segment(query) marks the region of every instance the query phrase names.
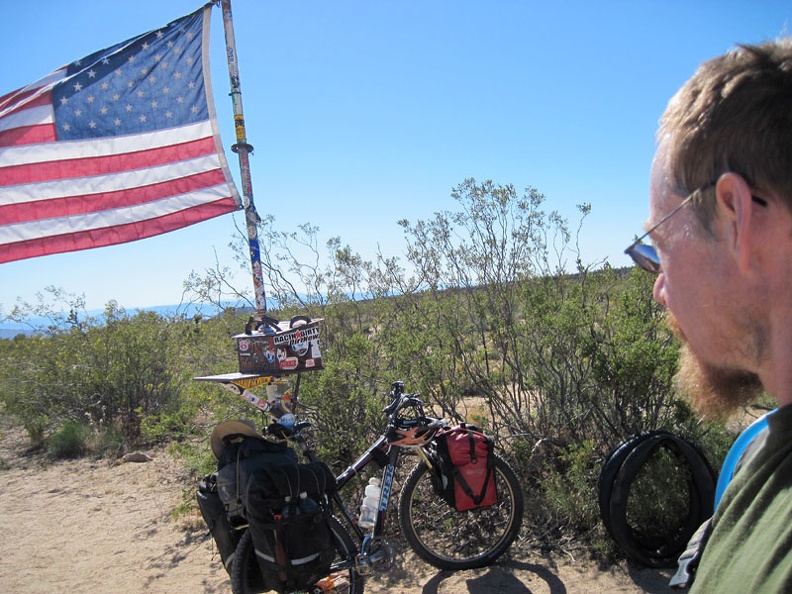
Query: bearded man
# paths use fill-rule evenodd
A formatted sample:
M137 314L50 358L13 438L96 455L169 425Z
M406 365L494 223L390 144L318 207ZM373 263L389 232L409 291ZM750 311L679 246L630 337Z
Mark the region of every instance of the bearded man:
M691 592L726 594L792 592L792 295L792 38L751 46L742 46L703 64L670 101L661 119L651 174L650 215L646 233L626 250L639 266L657 274L653 297L667 308L672 326L683 341L678 382L704 416L728 416L764 391L773 396L778 405L743 454L708 527L693 538L704 548L693 579L675 581L677 586L692 581Z

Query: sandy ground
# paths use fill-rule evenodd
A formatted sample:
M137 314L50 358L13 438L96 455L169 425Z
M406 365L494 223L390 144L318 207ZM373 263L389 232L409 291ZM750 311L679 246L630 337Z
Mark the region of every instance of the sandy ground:
M189 516L174 520L173 513L183 500L183 493L194 490L188 475L162 448L145 452L153 459L144 463L85 460L51 462L39 454L25 453L28 445L23 431L0 429L0 512L3 534L0 544L0 592L22 594L164 593L168 594L231 593L230 583L199 516ZM669 593L667 573L621 565L602 572L592 562L569 557L547 558L524 551L519 545L495 565L478 571L441 572L405 552L388 572L368 579L365 590L372 593L441 594L487 593L510 594L556 594Z

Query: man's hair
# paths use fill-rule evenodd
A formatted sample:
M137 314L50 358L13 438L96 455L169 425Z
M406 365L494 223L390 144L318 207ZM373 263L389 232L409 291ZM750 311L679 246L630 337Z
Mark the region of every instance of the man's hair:
M658 140L665 141L668 152L669 173L679 195L686 196L695 190L713 184L721 174L730 171L740 174L757 193L771 194L787 202L788 207L792 208L792 37L759 45L741 45L729 52L704 63L670 101L660 121ZM696 212L707 229L714 213L714 201L697 198ZM712 194L702 190L701 195Z

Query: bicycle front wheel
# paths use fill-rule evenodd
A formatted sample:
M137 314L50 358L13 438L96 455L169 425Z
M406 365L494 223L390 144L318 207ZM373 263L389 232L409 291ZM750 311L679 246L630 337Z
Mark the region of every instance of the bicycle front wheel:
M516 475L506 461L496 455L494 459L495 477L498 495L498 500L496 505L465 511L458 511L446 503L434 487L430 468L422 461L413 469L402 487L399 503L399 520L402 532L410 545L419 557L436 567L447 570L459 570L481 567L491 564L507 550L517 536L522 523L523 509L523 499L522 490Z
M358 549L353 539L338 519L330 516L329 523L333 537L336 553L328 580L333 584L332 589L326 590L338 594L364 594L364 578L354 570ZM231 573L232 590L234 594L252 594L268 591L264 587L256 556L250 531L246 530L239 542L236 550Z

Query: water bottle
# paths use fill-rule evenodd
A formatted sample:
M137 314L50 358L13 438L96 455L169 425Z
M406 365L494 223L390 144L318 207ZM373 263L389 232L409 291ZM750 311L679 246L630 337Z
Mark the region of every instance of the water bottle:
M361 507L361 512L358 521L359 526L364 529L369 529L373 527L376 521L377 512L380 498L380 478L372 477L365 489L365 495Z
M290 430L294 429L295 422L295 418L294 414L288 413L283 415L278 419L278 423L284 427Z
M318 503L311 498L307 497L307 492L301 492L299 495L299 502L298 507L299 513L311 513L316 512L319 508Z
M291 497L287 495L284 499L284 505L282 509L281 515L284 520L300 512L296 505L291 502Z

